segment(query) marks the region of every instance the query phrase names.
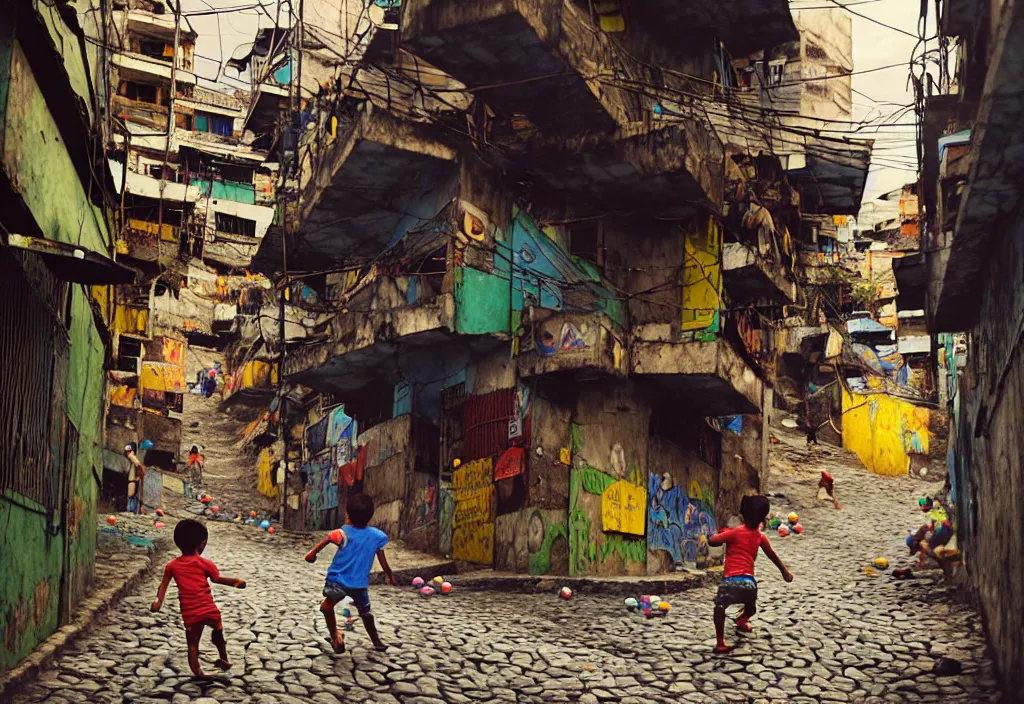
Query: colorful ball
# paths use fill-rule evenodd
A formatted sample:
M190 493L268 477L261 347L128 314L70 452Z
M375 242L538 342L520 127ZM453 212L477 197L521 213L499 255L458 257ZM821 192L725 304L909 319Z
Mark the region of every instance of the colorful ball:
M778 529L778 536L785 537L789 535L790 531L788 527L784 525L780 525Z
M165 514L164 510L161 508L156 508L154 513L158 516L164 516Z
M788 520L791 524L795 524L799 522L799 517L796 512L792 512L788 514Z
M573 597L573 591L569 587L565 586L559 591L559 596L563 599L568 600Z
M442 594L447 595L451 593L453 589L453 585L449 582L445 581L440 586L440 590Z
M265 530L270 528L271 524L269 520L268 519L264 519L259 523L259 527Z
M661 601L658 606L659 610L663 613L668 613L672 608L670 603L666 601Z
M634 610L639 607L639 603L637 599L633 597L629 597L624 600L624 603L627 609Z
M769 522L769 528L773 530L777 529L782 523L781 519L777 517L773 517Z
M799 524L795 524L792 528L792 531L797 534L802 534L804 529L802 525L798 523Z
M112 525L116 524L117 520L116 516L111 515L109 516L108 516L106 520L107 520L108 524Z
M887 569L889 567L889 563L887 559L883 557L879 557L874 559L873 563L876 568L883 570Z
M419 590L419 594L424 597L428 597L434 594L435 590L430 586L424 586Z
M164 523L160 521L156 521L154 524L154 528L160 529L164 527Z
M440 576L436 576L431 580L433 584L438 585L440 585L444 583L444 578Z
M255 518L257 514L256 512L251 510L249 513L249 517L251 518Z
M221 509L217 506L213 506L209 509L214 513L218 513L220 510Z
M275 532L275 528L274 527L270 527L267 529L267 533L272 534L276 533Z
M415 588L419 588L425 585L425 581L420 577L416 577L412 579L411 585Z

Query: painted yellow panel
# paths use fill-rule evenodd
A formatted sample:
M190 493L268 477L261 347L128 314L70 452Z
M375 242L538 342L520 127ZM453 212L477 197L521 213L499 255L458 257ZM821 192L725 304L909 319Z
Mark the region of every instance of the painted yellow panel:
M273 451L269 448L264 448L259 454L257 467L258 473L258 484L257 489L260 494L270 498L275 498L278 494L278 488L274 483L273 470L274 458Z
M703 232L685 234L685 257L683 277L683 301L682 330L687 331L711 328L717 332L719 311L721 306L722 274L721 267L722 239L722 231L717 221L709 216L703 226Z
M184 393L188 391L185 380L184 369L181 365L150 362L142 363L141 386L144 390L157 391L168 393Z
M138 219L129 219L128 224L129 228L136 231L151 234L155 234L160 233L160 239L166 242L177 242L178 240L175 229L172 225L166 224L161 225L157 223Z
M233 392L244 389L269 388L278 383L277 365L257 360L252 360L244 366L233 385Z
M883 393L867 394L853 394L843 390L843 446L856 454L867 469L878 474L891 476L908 474L911 463L911 455L929 456L931 434L929 430L930 410Z
M452 540L452 559L475 563L488 565L493 563L494 534L494 524L489 522L485 523L480 522L454 528Z
M113 330L119 333L125 333L139 335L145 335L147 330L149 309L133 308L118 304L115 308L113 326Z
M137 389L131 386L118 384L110 386L110 404L127 408L134 408L137 393Z
M611 485L603 492L601 501L602 519L602 529L606 532L617 532L643 536L645 532L646 513L646 488L621 480Z

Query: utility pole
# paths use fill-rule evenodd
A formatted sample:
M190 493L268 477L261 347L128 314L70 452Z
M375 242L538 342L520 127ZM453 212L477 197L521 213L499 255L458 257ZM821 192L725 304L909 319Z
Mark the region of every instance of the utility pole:
M176 86L176 80L181 23L181 9L180 0L174 3L175 28L170 78L170 90L168 98L168 117L165 148L161 172L158 207L157 258L157 265L160 266L160 256L162 252L162 241L164 213L164 191L166 184L170 147L176 124L175 106ZM127 151L126 152L125 171L128 167ZM187 183L185 190L187 195Z

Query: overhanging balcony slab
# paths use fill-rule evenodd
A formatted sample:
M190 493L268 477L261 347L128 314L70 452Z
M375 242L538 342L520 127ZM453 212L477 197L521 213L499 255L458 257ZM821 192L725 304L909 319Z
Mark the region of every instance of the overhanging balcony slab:
M722 178L724 153L721 143L700 123L694 120L681 122L647 132L620 131L615 137L581 137L535 149L516 167L522 176L537 179L550 191L568 193L607 211L610 204L620 203L645 209L653 215L684 217L700 210L720 211L724 187Z
M453 195L445 191L457 170L455 150L434 138L428 129L417 123L397 120L379 109L360 114L348 132L339 134L336 142L328 148L316 170L303 185L302 230L290 246L289 257L323 263L341 261L348 256L378 252L390 242L405 221L415 226L435 216Z
M557 314L533 323L527 337L522 339L518 367L521 376L526 377L554 374L567 374L579 379L606 376L626 377L628 371L628 348L624 341L625 337L610 319L600 314L583 315L567 314Z
M715 0L632 0L629 7L632 21L677 44L688 38L705 38L711 35L724 42L734 56L743 56L787 42L800 39L786 0L732 0L726 3Z
M723 252L723 272L726 289L733 300L748 300L758 298L770 298L790 303L796 301L796 284L779 264L758 256L753 250L742 243L731 242L725 244Z
M505 114L522 113L541 129L573 134L589 130L614 129L617 114L611 102L618 93L597 83L597 67L612 65L611 47L606 38L589 24L589 18L567 0L404 0L401 39L410 50L473 89L475 95Z
M722 339L705 342L664 342L634 341L631 351L630 364L633 374L663 392L673 393L686 401L688 408L703 415L713 416L761 413L762 381L733 348L729 343Z

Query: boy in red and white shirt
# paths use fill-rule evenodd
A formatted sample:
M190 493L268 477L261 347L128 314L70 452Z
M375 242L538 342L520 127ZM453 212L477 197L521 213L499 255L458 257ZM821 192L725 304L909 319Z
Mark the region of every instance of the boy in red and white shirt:
M208 531L202 523L192 519L185 519L177 524L174 531L174 542L183 554L167 564L157 597L150 609L155 612L161 609L169 584L173 578L178 590L182 617L186 632L189 667L196 677L207 678L200 667L198 652L200 639L206 625L212 629L211 640L218 650L219 658L214 664L225 671L232 666L228 659L220 612L213 600L209 582L244 589L246 585L245 581L221 576L215 563L200 556L208 543Z
M754 565L759 549L763 550L768 558L777 566L786 582L792 582L794 577L773 550L767 537L761 530L770 510L769 500L763 496L746 496L741 501L740 512L744 521L742 525L722 531L710 537L708 543L714 547L725 545L724 579L715 598L714 622L717 642L714 650L719 653L729 652L734 647L724 641L725 607L741 603L744 607L742 615L735 622L738 630L750 633L749 619L756 613L757 583L754 577Z

